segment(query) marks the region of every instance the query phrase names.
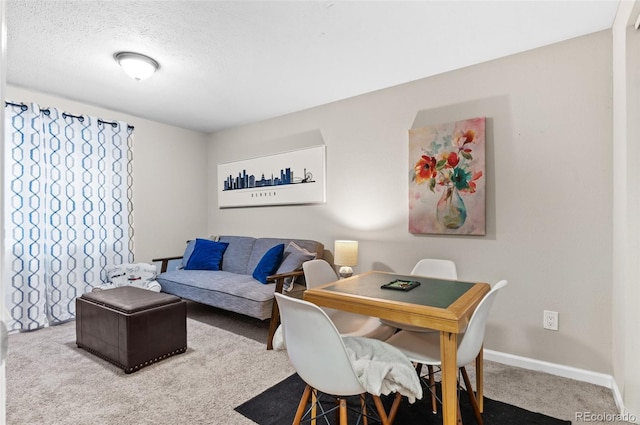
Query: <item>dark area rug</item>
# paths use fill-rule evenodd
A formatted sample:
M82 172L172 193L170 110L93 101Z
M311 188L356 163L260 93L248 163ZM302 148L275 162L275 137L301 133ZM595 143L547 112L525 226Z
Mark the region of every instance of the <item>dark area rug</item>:
M235 408L236 411L260 425L280 425L292 423L301 396L306 385L296 373L250 400ZM485 397L483 418L486 425L554 425L571 424L571 421L565 421L529 411ZM393 425L438 425L442 424L441 407L435 416L431 411L430 397L425 392L425 398L410 405L404 396ZM475 420L468 396L464 391L461 395L461 407L463 424L475 424ZM392 402L392 397L383 397L384 403L388 410ZM358 416L350 411L349 423L355 423ZM335 418L332 413L329 417L331 423L335 423ZM356 407L358 402L354 397L353 403Z

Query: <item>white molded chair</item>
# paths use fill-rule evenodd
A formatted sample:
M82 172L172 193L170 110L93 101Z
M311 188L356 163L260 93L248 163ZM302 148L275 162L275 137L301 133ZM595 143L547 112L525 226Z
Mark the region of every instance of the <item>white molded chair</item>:
M457 280L457 271L455 263L454 261L442 259L420 259L413 268L410 274L413 275L446 280ZM381 319L382 323L399 329L420 332L432 332L432 329L409 325L385 319Z
M360 395L362 414L366 414L366 406L364 398L367 392L361 384L354 370L342 338L332 321L322 309L314 304L275 293L282 320L283 334L289 358L298 375L307 383L300 402L292 425L298 425L305 414L307 404L312 393L315 395L310 414L315 417L315 397L316 391L337 397L340 425L347 425L347 405L345 397L349 396ZM372 396L378 414L383 425L391 425L395 417L401 397L397 392L388 416L379 396ZM331 412L322 411L321 417Z
M454 261L443 259L436 259L426 258L418 261L411 271L411 275L421 276L447 280L457 280L457 269ZM404 324L397 322L383 319L381 323L403 330L418 332L436 332L435 330L422 327ZM434 390L435 386L434 373L433 366L428 365L428 386L431 392L432 406L432 412L437 413L437 401ZM422 364L418 364L416 371L420 375L422 368Z
M470 319L466 331L458 337L457 364L465 383L478 424L483 425L479 407L466 371L465 366L474 361L482 350L487 319L498 291L507 285L507 280L501 280L493 286L491 290L485 295L476 308ZM413 362L430 366L441 366L440 334L435 332L415 332L403 330L397 333L386 342L401 350Z
M322 307L325 312L330 318L342 336L359 336L377 339L384 341L396 332L396 328L382 323L378 318ZM303 267L306 284L308 289L339 280L339 278L332 266L327 262L323 260L311 260L303 263Z
M439 259L421 259L415 265L411 272L412 275L426 276L431 277L450 280L457 280L457 271L455 263L451 260Z

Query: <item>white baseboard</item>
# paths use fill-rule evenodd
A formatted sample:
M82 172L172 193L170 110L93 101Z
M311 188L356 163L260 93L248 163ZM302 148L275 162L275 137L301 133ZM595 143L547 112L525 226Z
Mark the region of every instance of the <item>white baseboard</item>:
M612 395L620 413L625 412L623 400L615 380L612 375L605 374L563 365L542 361L487 349L484 349L484 359L495 362L508 365L541 372L602 386L612 390Z

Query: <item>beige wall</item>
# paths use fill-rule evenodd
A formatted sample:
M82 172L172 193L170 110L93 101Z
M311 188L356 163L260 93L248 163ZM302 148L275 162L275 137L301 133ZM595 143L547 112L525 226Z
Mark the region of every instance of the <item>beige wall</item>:
M640 201L636 186L638 148L629 134L639 133L637 120L640 92L636 78L640 65L632 52L640 51L639 33L617 20L613 33L613 47L620 50L612 63L612 34L603 32L301 112L207 136L195 132L12 86L6 88L6 99L57 107L68 111L127 121L136 127L134 147L134 212L137 261L150 261L153 257L180 254L186 238L214 233L296 237L318 239L331 251L336 238L352 238L360 241L360 263L355 271L380 269L405 272L421 257L444 257L456 260L461 278L494 282L505 277L511 283L495 304L487 335L487 348L508 353L614 375L629 411L640 417L640 377L633 363L640 353L637 334L640 270L637 263ZM412 127L473 117L487 116L487 237L439 237L407 233L407 130ZM320 144L327 145L327 204L218 210L217 204L216 164ZM543 309L560 311L560 332L541 330ZM629 8L624 13L627 21L637 14ZM612 153L612 133L615 138L615 160ZM613 68L616 88L611 86Z
M640 10L640 2L621 2L613 29L614 115L614 149L615 155L613 161L614 176L613 281L613 371L615 380L622 395L626 411L640 420L640 371L637 367L637 360L640 356L640 340L638 336L638 324L640 324L640 287L638 283L640 276L640 218L640 195L638 191L640 148L637 135L640 131L640 123L638 119L640 112L640 82L637 77L640 73L640 32L633 27Z
M495 304L487 335L486 348L604 373L614 373L613 363L638 351L630 344L612 360L612 302L613 250L612 89L612 38L610 32L601 32L517 55L270 120L205 136L199 133L12 86L7 87L6 99L57 107L76 114L87 113L107 119L122 119L135 126L134 211L137 262L181 253L186 238L216 233L320 239L331 251L336 238L352 238L360 241L360 262L355 271L378 269L405 272L422 257L444 257L456 260L461 278L494 282L505 277L511 283ZM487 235L483 237L443 237L409 234L407 214L407 130L412 127L473 117L487 116ZM327 145L327 203L322 205L249 208L218 210L215 164L320 144ZM544 308L560 312L560 332L540 329ZM613 292L626 307L625 318L637 320L627 296L636 294L632 289ZM623 367L616 374L616 380L631 378L631 372ZM634 330L628 326L616 339L629 339Z
M611 32L598 33L494 61L258 123L212 134L209 155L209 233L239 234L320 239L332 251L334 239L345 238L360 240L360 261L355 271L379 269L407 272L420 257L452 258L458 265L460 278L493 282L507 278L511 283L495 303L488 329L486 348L608 374L612 373L611 307L612 277L612 84ZM408 234L408 128L478 116L487 116L487 235L483 237L440 237ZM216 164L320 143L327 146L327 202L323 205L217 209ZM542 313L546 309L560 312L560 332L542 330Z
M204 134L163 124L113 111L8 85L5 99L17 102L37 103L42 106L55 107L73 114L84 114L96 116L108 120L123 120L134 126L134 149L133 190L135 242L135 261L147 262L156 257L180 255L184 251L185 236L206 233L206 221L207 163L206 152L207 138Z

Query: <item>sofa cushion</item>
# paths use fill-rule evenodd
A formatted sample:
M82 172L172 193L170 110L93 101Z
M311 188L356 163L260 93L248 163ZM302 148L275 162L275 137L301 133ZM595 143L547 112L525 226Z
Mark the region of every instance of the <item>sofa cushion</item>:
M311 252L301 247L292 240L287 246L283 254L283 260L276 272L278 274L288 273L302 269L302 264L305 262L316 258L316 252Z
M267 251L273 247L280 244L288 244L291 239L264 238L257 238L253 247L247 266L247 274L251 274Z
M238 236L220 236L219 241L229 243L229 244L222 261L222 270L229 272L250 275L255 267L255 265L249 269L248 264L256 239L252 237Z
M220 266L222 261L223 255L229 244L225 242L215 242L210 240L197 238L192 253L190 256L185 267L185 270L211 270L215 271L220 270Z
M198 288L243 299L260 302L266 302L274 299L274 287L271 285L263 285L259 283L250 275L233 273L221 271L214 272L202 270L175 270L163 273L157 278L165 290L165 284L176 283L180 284L180 286Z
M267 277L275 273L282 261L284 249L284 244L278 244L267 251L263 256L252 273L253 278L264 284L268 284Z

